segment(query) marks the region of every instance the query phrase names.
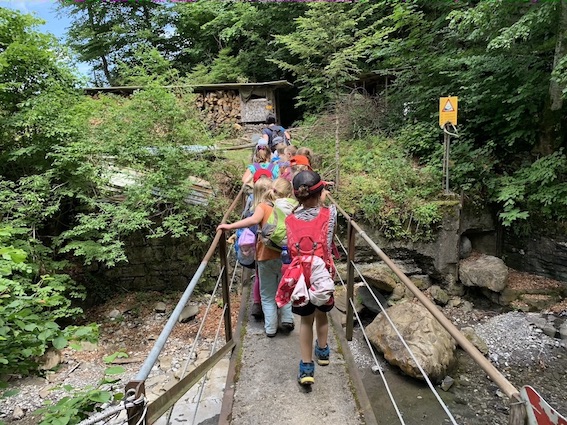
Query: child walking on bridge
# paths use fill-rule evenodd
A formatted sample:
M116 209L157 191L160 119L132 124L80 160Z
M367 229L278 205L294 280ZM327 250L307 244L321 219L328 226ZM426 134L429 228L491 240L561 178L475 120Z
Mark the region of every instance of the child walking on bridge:
M334 307L334 284L333 280L334 270L332 255L332 245L337 217L336 207L332 204L329 208L322 205L324 192L326 184L316 172L309 170L298 172L293 179L294 195L301 205L286 218L286 225L288 244L292 259L289 271L291 277L294 264L301 273L291 296L293 313L301 316L300 335L300 343L301 359L299 365L298 382L302 385L310 385L314 383L314 365L313 354L319 365L324 366L329 364L330 351L328 343L328 333L329 329L327 313ZM313 325L314 321L317 337L313 352ZM278 302L282 283L286 280L285 275L278 291Z
M256 247L256 257L260 286L260 293L262 308L264 315L265 332L267 337L274 337L278 330L278 307L275 300L276 291L281 278L281 272L282 264L280 252L266 246L259 237ZM272 212L272 203L275 199L288 197L291 192L290 183L283 179L277 179L273 182L264 175L258 179L254 185L254 211L251 216L230 224L226 223L218 226L216 230L231 230L259 224L261 228L265 226ZM281 307L281 329L285 332L291 332L294 328L293 316L290 302ZM263 170L255 172L260 174Z

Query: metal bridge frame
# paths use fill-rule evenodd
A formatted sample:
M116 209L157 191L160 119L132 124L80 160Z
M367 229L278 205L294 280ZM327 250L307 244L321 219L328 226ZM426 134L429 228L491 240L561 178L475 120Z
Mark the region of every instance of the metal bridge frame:
M143 404L130 406L127 411L129 425L136 425L142 423L151 424L155 422L170 408L196 383L228 353L236 346L232 331L226 238L224 232L218 231L201 263L149 354L135 378L126 385L125 390L126 399L139 399L145 396L144 383L157 360L183 309L187 303L196 285L218 246L221 265L221 279L223 299L223 303L226 307L224 315L225 344L213 355L183 378L167 391L155 400L147 405L147 412ZM223 216L222 223L224 223L243 197L243 190L241 190Z

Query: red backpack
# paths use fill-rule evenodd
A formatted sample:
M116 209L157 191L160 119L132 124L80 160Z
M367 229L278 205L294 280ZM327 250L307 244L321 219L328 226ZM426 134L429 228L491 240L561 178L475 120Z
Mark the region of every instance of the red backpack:
M316 218L310 221L305 221L297 218L291 213L286 219L286 225L288 242L288 248L292 258L303 256L318 256L324 260L327 270L334 276L334 264L332 254L329 249L327 241L329 228L330 210L326 207L321 207L319 213ZM305 276L307 281L309 281L308 276Z
M332 279L335 273L333 258L328 246L327 240L329 227L330 210L325 207L321 207L320 211L316 218L310 221L301 220L295 217L293 213L288 216L285 221L287 231L288 247L292 260L291 264L284 265L285 271L282 267L282 278L278 286L276 294L276 303L280 308L289 302L296 285L300 281L300 276L304 277L307 290L311 285L311 275L313 259L316 256L322 259Z

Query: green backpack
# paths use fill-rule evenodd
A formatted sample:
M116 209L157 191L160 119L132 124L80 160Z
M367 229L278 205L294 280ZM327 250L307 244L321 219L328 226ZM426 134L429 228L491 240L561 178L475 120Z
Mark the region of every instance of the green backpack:
M280 198L275 201L273 207L272 211L266 223L262 228L259 234L259 236L264 245L280 252L283 246L287 245L287 236L285 222L286 217L295 209L298 204L297 200L290 198Z

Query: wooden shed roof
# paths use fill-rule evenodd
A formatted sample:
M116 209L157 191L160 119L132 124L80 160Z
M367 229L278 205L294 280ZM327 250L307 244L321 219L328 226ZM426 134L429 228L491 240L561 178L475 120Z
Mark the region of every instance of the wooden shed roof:
M208 84L186 85L173 85L163 86L166 88L190 88L196 92L214 90L237 90L243 88L249 89L257 87L271 87L275 89L280 88L290 88L294 85L286 80L278 80L276 81L245 83L230 83ZM118 86L116 87L89 87L82 89L86 94L91 95L99 93L111 93L130 94L137 90L145 89L145 86Z

